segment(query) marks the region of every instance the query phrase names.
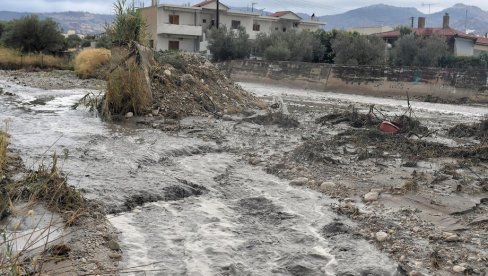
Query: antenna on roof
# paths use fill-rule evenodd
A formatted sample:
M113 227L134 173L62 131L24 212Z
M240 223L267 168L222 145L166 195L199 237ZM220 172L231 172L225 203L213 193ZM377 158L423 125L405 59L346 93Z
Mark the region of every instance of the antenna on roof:
M251 7L252 5L251 11L254 12L254 6L259 3L253 2L252 1Z
M429 16L431 13L431 6L437 5L437 3L422 3L422 7L428 6L429 8Z

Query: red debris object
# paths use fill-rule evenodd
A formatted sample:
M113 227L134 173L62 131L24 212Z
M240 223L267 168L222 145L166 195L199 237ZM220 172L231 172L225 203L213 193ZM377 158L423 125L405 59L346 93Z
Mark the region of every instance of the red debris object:
M380 125L380 127L379 127L382 132L391 133L397 133L400 131L400 127L393 123L389 121L383 121Z

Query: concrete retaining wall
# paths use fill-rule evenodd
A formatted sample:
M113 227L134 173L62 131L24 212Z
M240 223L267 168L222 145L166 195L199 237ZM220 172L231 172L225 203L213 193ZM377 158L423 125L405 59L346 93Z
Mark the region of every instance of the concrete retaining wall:
M404 96L407 91L414 96L423 96L430 95L447 98L475 97L488 99L488 72L484 70L464 70L433 68L379 67L371 66L345 66L326 64L287 62L277 62L242 60L224 62L220 66L231 77L237 81L262 82L291 87L328 91L374 95Z

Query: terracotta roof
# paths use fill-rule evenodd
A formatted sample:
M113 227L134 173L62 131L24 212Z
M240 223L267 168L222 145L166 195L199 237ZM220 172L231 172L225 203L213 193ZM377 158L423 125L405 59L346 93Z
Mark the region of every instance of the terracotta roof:
M280 11L276 12L270 15L273 17L281 17L289 13L293 13L290 11Z
M488 38L485 38L481 37L477 39L476 44L479 44L488 45Z
M418 36L428 36L437 35L447 37L458 37L476 40L476 37L454 29L450 28L416 28L411 30ZM386 32L375 34L378 36L385 38L395 38L400 37L400 32L399 30L395 30L393 31Z

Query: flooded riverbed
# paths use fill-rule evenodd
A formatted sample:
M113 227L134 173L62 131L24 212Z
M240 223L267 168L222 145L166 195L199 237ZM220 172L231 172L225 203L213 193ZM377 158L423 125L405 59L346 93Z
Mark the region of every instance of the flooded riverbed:
M61 170L68 175L69 183L82 190L86 197L101 204L109 214L110 221L118 228L124 257L121 267L134 275L397 275L397 263L356 234L359 230L354 223L335 214L330 207L335 201L322 194L303 187L290 186L288 182L266 173L261 167L248 164L240 155L236 145L253 140L247 137L220 142L184 133L167 133L129 123L115 124L104 122L88 111L71 109L71 105L89 91L81 89L63 90L44 90L15 85L6 81L0 81L0 87L13 96L0 95L0 121L8 121L13 148L18 151L29 167L49 161L49 156L55 152L62 157L59 165ZM481 116L488 113L486 108L477 109L434 104L421 107L423 113L440 112L450 116ZM334 101L344 105L356 101L360 103L374 103L377 98L312 93L308 92L302 99L309 102ZM243 84L245 88L262 95L282 95L278 88L266 88ZM299 101L303 96L290 90L285 101ZM403 101L386 100L385 106L403 105ZM218 130L221 122L212 122Z

